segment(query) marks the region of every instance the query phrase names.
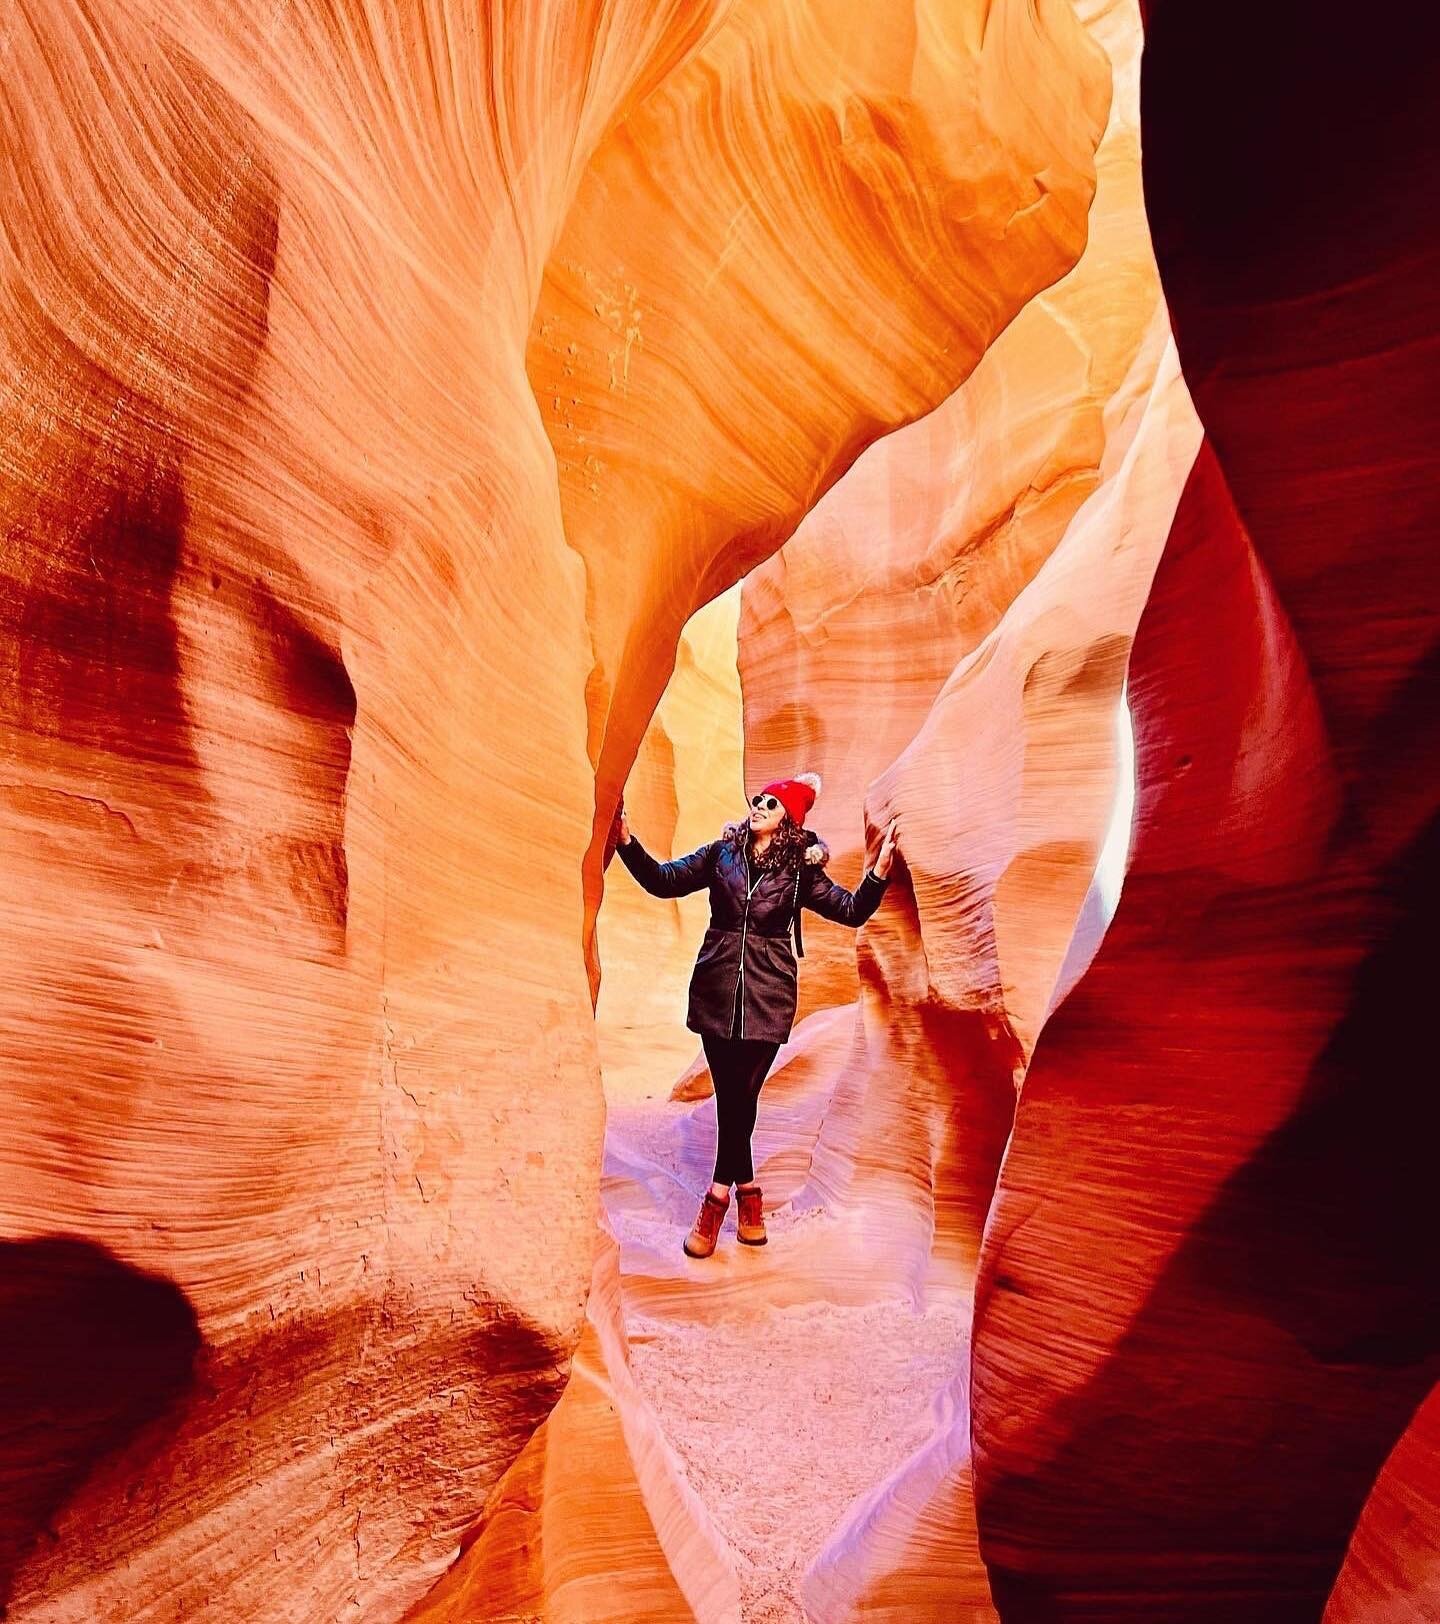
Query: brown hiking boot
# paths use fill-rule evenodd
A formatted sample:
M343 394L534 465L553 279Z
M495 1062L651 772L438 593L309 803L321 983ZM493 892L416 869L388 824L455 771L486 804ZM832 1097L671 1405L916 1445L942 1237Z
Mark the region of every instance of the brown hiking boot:
M707 1190L695 1223L685 1240L683 1250L692 1257L703 1258L710 1256L714 1251L720 1229L729 1206L728 1195L722 1200Z
M737 1232L740 1242L747 1245L756 1246L767 1244L767 1236L762 1213L762 1193L759 1186L749 1188L737 1188L738 1212Z

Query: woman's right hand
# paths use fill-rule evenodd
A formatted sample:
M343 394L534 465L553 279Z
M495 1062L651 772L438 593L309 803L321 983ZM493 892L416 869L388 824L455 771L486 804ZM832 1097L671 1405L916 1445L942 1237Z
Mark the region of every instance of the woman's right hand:
M617 842L621 846L628 844L631 838L627 816L622 805L619 814L619 820Z

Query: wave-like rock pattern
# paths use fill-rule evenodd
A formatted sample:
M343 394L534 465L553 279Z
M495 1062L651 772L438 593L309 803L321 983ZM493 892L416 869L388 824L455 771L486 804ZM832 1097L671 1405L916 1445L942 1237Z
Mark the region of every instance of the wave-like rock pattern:
M481 1515L463 1539L460 1558L423 1601L405 1615L407 1624L453 1624L460 1620L543 1618L550 1624L683 1624L694 1619L739 1624L739 1583L728 1552L634 1381L621 1308L617 1248L607 1231L598 1250L584 1328L566 1389L554 1409L493 1492Z
M17 1619L396 1617L554 1402L582 1325L600 1144L592 941L603 829L689 612L766 553L871 438L942 400L1021 305L1072 263L1082 244L1106 93L1101 61L1064 4L539 3L516 9L202 0L181 10L125 0L100 12L22 7L4 29L3 558L0 562L6 959L5 1326L12 1391L55 1422L48 1450L12 1430L0 1461L0 1585Z
M843 879L859 875L858 833L898 811L905 826L903 877L861 939L855 1042L842 1059L801 1198L844 1220L844 1258L816 1256L829 1276L859 1272L877 1292L901 1282L921 1300L969 1299L984 1225L1024 1066L1061 982L1115 800L1116 721L1130 640L1200 437L1168 337L1142 206L1138 154L1138 18L1134 7L1102 4L1084 15L1114 63L1115 90L1086 253L1068 278L1027 305L962 388L927 420L887 438L824 498L781 554L747 580L741 629L748 740L760 776L802 757L825 772L824 819ZM992 1616L975 1542L965 1368L959 1368L960 1400L938 1411L930 1440L838 1527L810 1565L803 1594L818 1618ZM851 948L815 929L807 937L811 1006L844 999L857 974Z
M591 0L520 7L120 0L102 11L22 6L0 36L0 289L0 703L7 1136L0 1158L0 1609L21 1620L399 1617L465 1536L468 1551L417 1617L733 1617L764 1564L733 1561L651 1407L678 1390L657 1341L683 1300L690 1348L755 1287L730 1256L697 1300L674 1248L708 1135L702 1102L662 1156L632 1113L604 1179L620 1247L592 1267L600 1132L597 913L610 812L638 754L696 730L652 719L687 617L802 530L747 590L740 632L750 774L820 767L839 876L858 873L860 830L901 813L906 860L861 948L812 930L804 1022L777 1072L761 1175L780 1201L764 1306L791 1341L901 1322L930 1349L967 1317L983 1233L972 1389L962 1324L929 1411L901 1417L871 1482L847 1475L784 1593L829 1618L989 1618L1024 1619L1260 1619L1424 1617L1433 1584L1433 1387L1440 1365L1429 1174L1434 1098L1413 1087L1435 871L1434 740L1419 721L1434 662L1436 248L1423 188L1435 156L1424 58L1400 30L1318 29L1304 9L1150 0L1144 100L1148 200L1180 354L1209 434L1200 460L1139 210L1134 11L1058 0ZM1112 717L1128 659L1140 786L1132 869L1115 925L1058 1011L1096 937L1087 909L1115 771ZM640 800L676 820L715 790L651 755Z
M597 907L604 836L645 727L671 671L676 640L687 617L775 550L871 440L926 413L953 391L1029 298L1069 270L1083 245L1109 91L1104 61L1065 1L815 5L738 3L704 50L613 132L590 166L548 266L526 360L557 459L566 536L585 562L594 642L590 750L597 769L596 845L586 879Z
M652 1126L629 1104L612 1114L606 1194L621 1242L625 1305L646 1322L649 1370L667 1337L692 1350L735 1335L733 1315L773 1316L773 1346L783 1346L787 1316L820 1308L831 1331L902 1288L920 1319L895 1333L919 1340L926 1312L965 1314L986 1209L1013 1108L1015 1080L1061 976L1113 803L1115 718L1128 643L1199 437L1167 337L1141 205L1137 142L1138 22L1133 6L1096 6L1086 19L1115 61L1117 84L1085 257L1060 285L1030 302L942 409L872 448L820 503L779 557L747 580L741 635L749 777L815 764L827 778L816 820L838 848L837 871L853 879L866 783L889 770L907 777L895 800L932 826L934 849L866 932L857 979L853 940L817 924L807 935L807 1019L768 1082L757 1150L773 1226L763 1285L725 1248L707 1267L703 1294L675 1245L702 1181L712 1108ZM876 1467L867 1492L811 1548L801 1589L816 1617L994 1617L974 1540L963 1337L954 1346L949 1387L914 1396L919 1442L907 1457ZM649 731L633 781L662 846L704 730L693 723ZM601 922L607 967L628 939L609 925L634 913L624 881ZM963 752L974 777L957 826L951 761ZM770 1361L769 1383L795 1383L795 1404L804 1408L805 1374ZM953 923L953 891L999 894ZM703 1077L689 1067L676 1098L704 1098ZM619 964L620 980L644 997L633 964ZM661 1410L661 1423L685 1428L686 1416ZM673 684L677 698L693 684L688 669Z
M43 1470L25 1433L4 1432L0 1589L18 1619L393 1616L450 1550L480 1498L558 1396L583 1309L601 1128L589 993L574 940L593 797L581 702L589 666L583 578L558 524L552 459L520 359L534 293L525 267L549 251L570 181L607 125L698 39L694 6L529 7L501 33L461 6L385 16L360 6L202 4L12 8L4 38L3 570L0 592L6 910L4 1232L8 1254L3 1343L29 1414L50 1417ZM526 883L497 835L519 807L543 884ZM498 656L544 649L526 677Z
M1030 301L992 345L970 379L935 414L876 445L826 495L779 557L747 579L740 639L749 780L813 764L827 779L815 820L837 848L836 872L855 878L866 784L889 773L893 803L917 813L907 873L864 936L857 978L854 941L818 923L807 934L805 1019L768 1081L756 1151L773 1229L762 1273L730 1244L706 1265L703 1292L677 1245L708 1166L713 1105L683 1114L639 1102L641 1071L624 1053L610 1123L605 1194L621 1247L623 1313L646 1330L639 1379L625 1398L657 1409L736 1554L746 1617L791 1618L803 1601L815 1617L994 1618L978 1551L971 1494L965 1337L947 1330L948 1380L909 1396L908 1452L876 1456L863 1494L849 1506L817 1488L800 1508L752 1455L750 1416L734 1416L727 1454L786 1531L773 1555L756 1550L754 1525L705 1465L708 1446L674 1381L723 1340L730 1360L744 1359L754 1325L767 1349L766 1389L794 1395L771 1435L808 1483L810 1430L791 1421L814 1406L809 1367L783 1357L799 1315L839 1380L848 1380L847 1324L920 1344L966 1318L981 1230L1013 1109L1015 1082L1062 974L1115 796L1115 715L1130 637L1200 436L1168 340L1142 209L1138 160L1138 18L1132 6L1100 5L1085 18L1114 60L1116 84L1085 256L1060 285ZM686 661L645 737L626 794L637 829L661 850L688 848L675 829L709 781L697 767L708 731L689 700L716 693ZM664 905L634 896L622 878L599 924L608 974L600 1010L640 1018L673 969L672 1019L689 954L672 959ZM675 1097L704 1101L703 1071L688 1067ZM953 760L971 767L957 819ZM457 1568L475 1576L484 1560L478 1545ZM955 915L956 894L988 899Z
M1433 1389L1399 1440L1380 1473L1362 1511L1324 1614L1323 1624L1425 1624L1440 1616L1440 1389Z
M1117 916L1086 978L1045 1028L1029 1071L987 1232L974 1339L973 1421L981 1545L1006 1619L1299 1621L1319 1617L1370 1484L1435 1377L1440 1347L1429 1158L1436 1127L1434 1092L1423 1084L1426 943L1437 869L1433 721L1421 702L1434 666L1436 247L1432 215L1412 205L1436 158L1427 77L1404 30L1316 30L1303 10L1157 0L1149 8L1143 99L1147 203L1182 360L1210 441L1191 478L1138 633L1129 671L1139 778L1133 858ZM1389 1608L1427 1581L1419 1565L1385 1576ZM1196 132L1219 97L1228 110L1210 142ZM1421 1449L1396 1455L1422 1482L1434 1469ZM1380 1490L1357 1562L1388 1514Z
M1104 834L1116 768L1114 724L1129 637L1199 437L1190 403L1168 348L1120 469L1073 521L1069 533L994 638L959 666L915 741L877 786L890 805L915 808L956 787L934 765L959 756L959 738L972 743L971 762L989 760L992 776L979 788L1016 808L1011 821L992 834L992 857L979 816L967 841L922 824L908 860L918 899L916 914L876 947L886 994L865 1004L867 1087L850 1084L862 1124L825 1147L825 1168L844 1157L844 1191L875 1202L891 1233L911 1231L900 1266L918 1291L970 1295L998 1168L1011 1125L1020 1048L1002 998L981 1001L964 979L952 1005L943 979L917 985L915 963L953 968L955 904L946 894L958 874L985 900L972 913L971 974L1005 952L1000 921L1023 924L1029 910L1036 941L1053 943L1043 980L1052 986L1067 955L1056 912L1074 929ZM944 1424L964 1432L943 1475L922 1455L912 1470L934 1480L922 1495L903 1473L888 1488L895 1502L890 1522L872 1524L870 1547L862 1555L837 1543L821 1562L866 1571L868 1584L856 1587L853 1616L945 1619L955 1606L953 1552L974 1545L967 1412L959 1411ZM1007 891L1003 879L1025 863L1031 839L1048 858L1057 827L1073 839L1048 877ZM1096 565L1112 562L1107 590L1095 587ZM1020 1012L1028 988L1006 988ZM922 952L903 955L907 929ZM933 885L933 915L927 919L925 891ZM1017 739L1024 745L1019 763L1010 755Z
M685 625L676 654L675 669L650 720L625 785L625 803L632 826L652 852L683 854L714 838L724 823L743 814L742 709L735 648L740 592L738 585L703 607ZM596 1023L606 1095L623 1099L663 1092L698 1052L698 1039L682 1025L695 949L709 919L709 898L704 891L664 902L649 896L620 872L620 880L609 884L597 933L604 972L596 1007Z

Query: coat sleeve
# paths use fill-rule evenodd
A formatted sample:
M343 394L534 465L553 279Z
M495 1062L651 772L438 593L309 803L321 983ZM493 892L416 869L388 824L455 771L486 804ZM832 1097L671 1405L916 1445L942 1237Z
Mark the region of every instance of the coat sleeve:
M633 833L629 842L616 848L619 857L637 882L648 892L656 897L671 898L696 892L708 886L712 873L712 860L716 842L710 842L685 856L668 862L659 862L645 850Z
M832 881L822 868L811 866L803 870L801 904L833 922L856 928L862 925L872 916L883 897L889 881L868 869L854 893Z

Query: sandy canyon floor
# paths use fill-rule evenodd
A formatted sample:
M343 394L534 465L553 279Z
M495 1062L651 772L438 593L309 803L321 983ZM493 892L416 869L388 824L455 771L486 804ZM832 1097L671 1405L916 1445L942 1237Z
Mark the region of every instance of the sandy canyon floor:
M736 1240L734 1201L712 1259L688 1260L680 1247L708 1178L713 1155L714 1101L671 1101L672 1072L638 1083L632 1069L611 1093L602 1194L620 1249L624 1314L634 1377L737 1567L745 1624L782 1624L815 1618L802 1597L807 1571L844 1550L847 1527L933 1434L946 1396L966 1366L968 1312L958 1299L919 1301L900 1274L847 1266L847 1257L875 1252L873 1227L886 1219L859 1200L842 1212L819 1201L807 1179L808 1156L825 1109L827 1083L812 1068L787 1065L783 1049L762 1094L755 1144L757 1174L767 1192L768 1245L742 1248Z

